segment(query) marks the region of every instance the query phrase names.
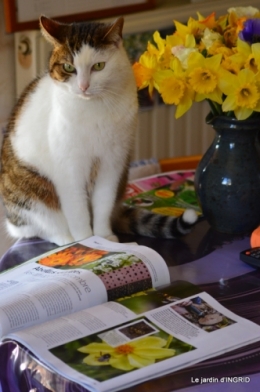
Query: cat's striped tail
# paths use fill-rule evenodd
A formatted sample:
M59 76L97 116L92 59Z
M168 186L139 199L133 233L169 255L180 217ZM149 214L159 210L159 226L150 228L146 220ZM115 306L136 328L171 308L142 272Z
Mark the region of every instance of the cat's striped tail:
M124 206L123 205L113 224L114 233L119 233L136 234L149 237L162 238L174 238L188 234L198 219L197 213L191 209L187 209L181 216L177 217L156 214L147 210L139 208Z

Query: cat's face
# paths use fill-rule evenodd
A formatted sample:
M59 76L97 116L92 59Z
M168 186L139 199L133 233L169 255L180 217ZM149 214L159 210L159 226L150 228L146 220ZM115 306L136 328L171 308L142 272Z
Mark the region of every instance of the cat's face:
M74 55L63 50L55 54L55 57L49 62L51 63L50 74L56 81L61 82L61 87L66 90L83 98L89 99L96 96L100 96L107 91L106 90L111 88L115 78L116 61L119 60L115 49L110 48L110 49L100 51L93 48L87 44L83 44L79 52Z
M114 25L107 25L94 23L88 24L82 24L62 25L49 19L41 19L43 33L48 40L51 41L54 47L49 64L49 72L52 78L64 89L82 98L89 99L96 97L101 97L108 91L113 91L115 83L118 83L118 71L120 67L121 54L120 49L122 44L121 37L122 21L118 20Z

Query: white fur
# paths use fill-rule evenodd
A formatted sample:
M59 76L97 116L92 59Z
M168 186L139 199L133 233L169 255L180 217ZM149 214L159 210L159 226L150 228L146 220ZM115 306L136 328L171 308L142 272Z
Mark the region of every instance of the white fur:
M16 153L21 160L34 167L43 175L50 179L55 187L61 203L61 211L51 211L41 203L37 203L31 211L25 211L30 222L30 226L17 228L8 223L9 232L17 237L37 235L61 245L74 240L80 240L94 234L106 237L113 236L110 225L110 217L116 195L117 186L122 170L132 148L136 128L137 108L136 87L130 63L121 45L103 53L85 45L75 58L76 73L65 83L55 81L48 75L44 76L26 103L18 119L16 131L12 137L12 142ZM89 179L91 165L96 158L100 159L101 165L92 196L93 214L93 230L90 225L90 216L87 206L86 185ZM96 62L106 62L105 68L101 71L92 71L92 67Z

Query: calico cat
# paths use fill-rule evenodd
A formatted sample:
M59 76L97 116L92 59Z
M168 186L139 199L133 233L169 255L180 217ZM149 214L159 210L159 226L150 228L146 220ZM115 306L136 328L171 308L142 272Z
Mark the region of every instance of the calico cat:
M136 131L138 106L136 86L130 62L123 47L122 40L123 17L119 18L112 24L95 23L97 22L64 24L42 16L40 20L41 31L46 39L53 45L48 72L41 77L35 79L24 91L14 109L9 122L2 146L1 163L0 191L6 210L6 223L9 234L16 238L37 236L57 244L62 245L89 237L94 234L113 240L118 240L113 232L126 232L152 236L173 237L180 234L185 234L196 221L198 215L192 210L188 210L178 219L153 214L132 208L123 207L121 201L126 187L128 167Z

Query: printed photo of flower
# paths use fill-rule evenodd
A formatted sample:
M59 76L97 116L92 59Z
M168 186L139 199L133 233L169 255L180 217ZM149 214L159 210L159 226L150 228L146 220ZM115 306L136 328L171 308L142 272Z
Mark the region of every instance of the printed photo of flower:
M105 381L131 371L145 367L195 349L193 346L173 337L157 327L148 320L142 318L139 323L134 324L138 330L142 330L142 337L130 339L125 335L124 342L115 346L110 344L103 340L96 334L57 347L50 350L50 352L77 371L98 381ZM101 335L109 335L128 327L126 323L111 330L104 331ZM155 333L144 337L144 333L150 333L153 328ZM144 323L146 331L144 331Z
M67 269L71 267L75 268L80 266L81 267L87 264L95 261L100 259L104 256L110 252L103 250L95 249L79 244L75 244L43 258L39 259L38 263L49 267L58 268L63 268Z

